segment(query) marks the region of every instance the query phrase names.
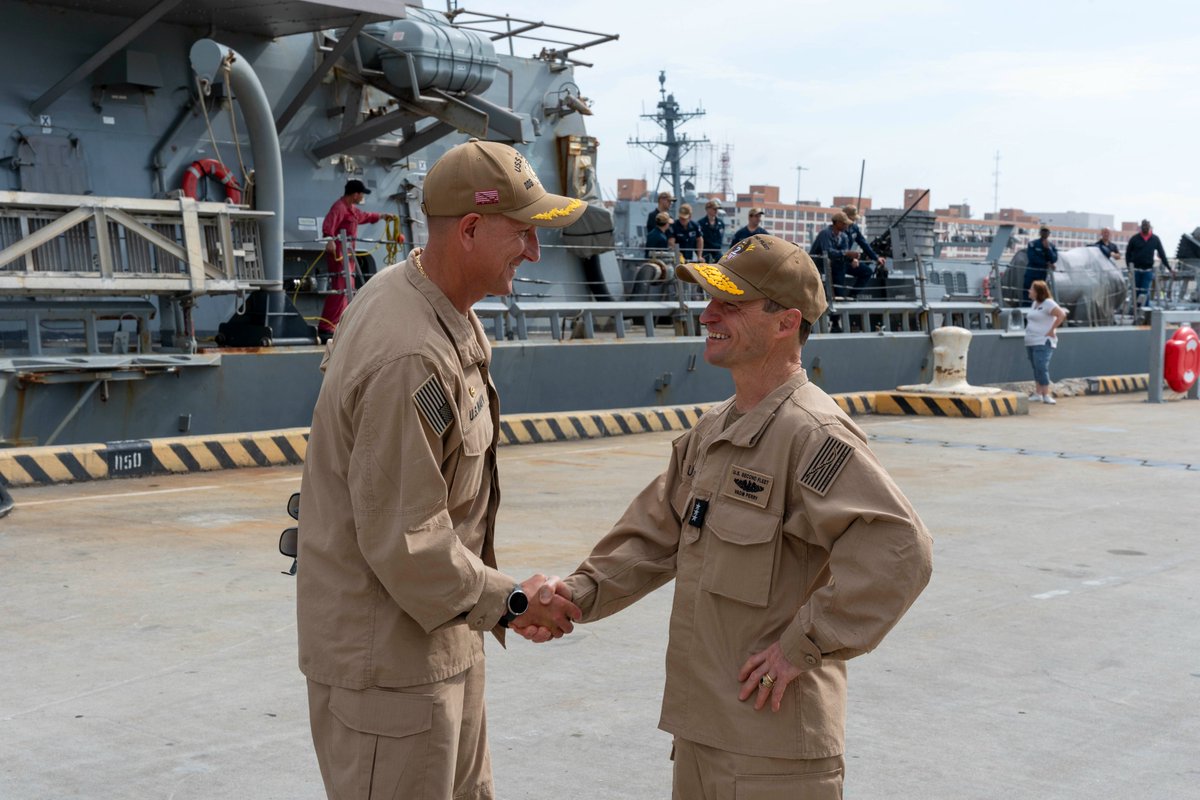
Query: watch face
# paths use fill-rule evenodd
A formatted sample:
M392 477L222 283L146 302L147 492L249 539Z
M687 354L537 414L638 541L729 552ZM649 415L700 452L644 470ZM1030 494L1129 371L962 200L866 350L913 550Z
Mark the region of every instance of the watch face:
M519 590L515 590L508 598L508 606L509 610L513 615L518 616L526 612L528 608L529 602L527 597L523 591Z

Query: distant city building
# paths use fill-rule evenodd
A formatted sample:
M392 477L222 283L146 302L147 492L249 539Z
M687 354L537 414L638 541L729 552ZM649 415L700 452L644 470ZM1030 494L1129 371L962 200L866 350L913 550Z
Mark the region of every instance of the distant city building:
M903 207L907 209L914 206L914 210L930 211L930 195L926 189L905 189ZM919 202L917 198L921 198Z
M617 199L629 201L642 199L647 193L647 181L644 179L619 179L617 186Z
M1010 208L1004 208L994 213L990 212L986 212L984 216L985 220L1004 222L1024 223L1037 225L1040 221L1036 215L1026 212L1022 209Z
M1114 216L1110 214L1100 214L1084 212L1067 211L1065 212L1030 212L1042 222L1054 226L1059 226L1099 230L1104 227L1112 228L1114 224Z
M1004 208L995 213L986 212L983 219L972 219L970 205L965 202L933 210L935 250L938 257L982 260L1001 225L1013 225L1005 260L1037 236L1041 223L1051 227L1051 240L1061 250L1090 245L1098 239L1101 227L1113 229L1113 241L1123 250L1128 238L1138 232L1138 222L1123 222L1119 230L1114 228L1112 215L1068 211L1031 213L1018 208ZM828 207L816 200L788 203L780 202L780 187L764 184L749 186L748 191L737 193L732 203L712 192L695 196L685 191L685 201L691 203L697 219L704 215L704 203L711 197L721 202L728 236L747 223L749 208L758 207L765 211L760 225L772 234L807 249L822 229L831 224L832 215L844 206L858 204L862 220L873 207L872 198L835 195ZM622 179L618 181L618 200L613 212L618 246L639 247L644 243L646 217L655 204L644 180ZM902 210L910 208L925 189L905 189ZM930 211L932 193L928 193L916 205L916 210ZM883 232L866 227L863 231L869 240Z
M871 209L871 198L867 197L860 198L849 196L834 196L832 202L832 206L839 209L847 205L855 205L860 213L860 216Z
M935 215L943 217L970 219L971 215L970 206L965 203L957 205L951 205L944 209L934 209Z

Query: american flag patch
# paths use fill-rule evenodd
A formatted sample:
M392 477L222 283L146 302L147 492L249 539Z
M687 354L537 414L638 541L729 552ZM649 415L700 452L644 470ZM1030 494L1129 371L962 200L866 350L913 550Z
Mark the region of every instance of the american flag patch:
M480 205L497 204L500 202L499 197L499 193L497 189L477 191L474 194L474 201L475 205Z
M431 375L413 394L413 400L419 411L436 435L441 436L449 429L454 419L452 409L441 384L435 375Z
M828 491L855 451L849 444L830 436L821 446L802 477L800 483L823 497Z

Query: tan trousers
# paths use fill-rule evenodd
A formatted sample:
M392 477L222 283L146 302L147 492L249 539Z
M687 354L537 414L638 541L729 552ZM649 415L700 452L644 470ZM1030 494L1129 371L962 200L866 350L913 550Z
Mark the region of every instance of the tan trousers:
M706 746L675 737L673 757L674 765L673 800L841 800L844 770L844 756L807 760L797 760L748 756Z
M494 793L484 707L484 665L482 661L465 672L441 682L400 689L369 689L357 691L308 682L310 720L316 753L328 798L337 800L493 800Z

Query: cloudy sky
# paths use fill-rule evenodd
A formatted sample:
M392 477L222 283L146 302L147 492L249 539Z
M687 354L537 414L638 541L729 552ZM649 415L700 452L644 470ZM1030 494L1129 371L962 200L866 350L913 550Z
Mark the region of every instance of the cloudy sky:
M1038 212L1074 210L1114 215L1116 223L1149 217L1173 257L1179 234L1200 224L1200 16L1175 0L981 3L968 0L865 0L847 5L830 2L696 2L475 0L467 8L620 35L620 39L579 53L595 66L577 71L577 81L594 105L588 131L601 139L599 172L606 195L614 194L618 177L656 177L656 161L627 140L654 137L659 129L638 115L655 111L660 69L684 111L703 108L708 114L685 125L684 132L711 140L715 149L698 153L701 189L722 145L732 145L734 191L762 183L779 185L784 202L796 200L798 166L802 166L800 195L829 204L833 195L857 195L861 161L867 160L863 193L878 207L901 205L904 187L930 188L934 207L968 201L976 218L994 209L996 152L999 156L998 205Z

